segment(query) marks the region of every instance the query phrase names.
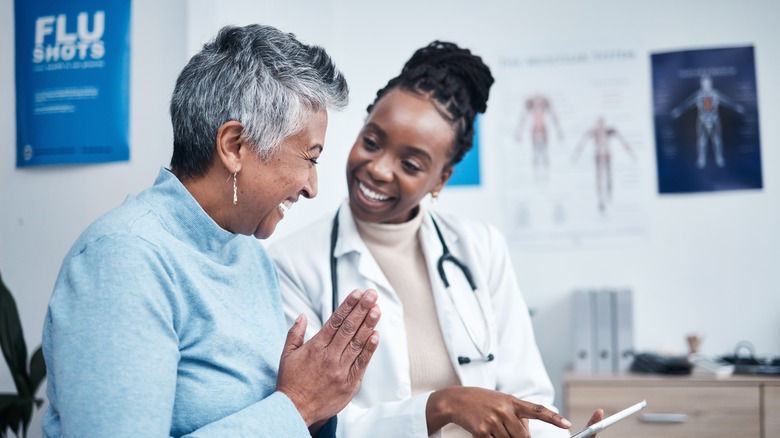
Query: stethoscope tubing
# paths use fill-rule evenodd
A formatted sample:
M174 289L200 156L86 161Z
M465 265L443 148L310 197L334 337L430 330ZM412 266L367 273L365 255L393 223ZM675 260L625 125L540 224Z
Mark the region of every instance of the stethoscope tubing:
M430 217L438 238L442 246L442 253L437 262L437 270L449 297L471 341L482 357L478 358L471 358L463 356L458 356L458 363L462 365L477 361L491 362L496 357L491 353L492 341L486 311L479 295L477 287L470 269L450 252L442 233L432 213ZM485 324L487 341L487 348L482 348L453 299L449 281L444 268L444 261L450 261L461 270L475 296L477 302ZM331 310L333 314L338 306L338 285L337 260L335 253L339 229L339 211L337 211L332 223L330 241L330 268L332 291L331 296L332 305Z

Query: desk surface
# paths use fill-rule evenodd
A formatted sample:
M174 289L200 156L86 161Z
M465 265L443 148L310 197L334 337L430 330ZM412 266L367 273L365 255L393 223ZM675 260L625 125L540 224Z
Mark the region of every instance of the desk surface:
M672 383L676 386L695 386L710 385L716 381L718 385L731 386L754 386L760 384L775 386L780 386L780 376L754 375L732 375L728 377L720 378L686 375L643 374L639 373L599 374L583 374L567 372L564 377L564 382L576 382L581 386L595 386L608 384L612 386L628 385L635 386L667 384Z

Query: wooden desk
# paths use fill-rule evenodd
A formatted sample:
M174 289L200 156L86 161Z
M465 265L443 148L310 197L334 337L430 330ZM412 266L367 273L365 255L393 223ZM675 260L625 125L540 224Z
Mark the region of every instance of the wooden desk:
M595 408L601 407L609 415L642 400L647 400L647 408L616 424L599 434L599 438L621 437L644 438L692 438L701 437L780 438L780 378L774 377L733 376L725 379L704 378L685 376L666 376L637 374L597 375L567 374L564 379L564 393L565 413L574 425L573 430L578 430L584 426Z

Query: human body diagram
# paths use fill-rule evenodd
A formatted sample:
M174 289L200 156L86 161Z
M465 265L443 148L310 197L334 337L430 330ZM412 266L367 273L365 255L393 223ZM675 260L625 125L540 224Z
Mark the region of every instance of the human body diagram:
M744 108L713 87L712 80L709 75L702 75L700 79L700 88L670 112L672 118L677 119L686 111L695 106L697 111L696 133L697 141L697 159L696 164L698 168L705 168L707 161L707 145L712 144L715 163L719 167L725 167L725 160L723 154L722 127L719 112L720 105L728 107L740 114L744 114Z
M530 119L531 134L531 141L533 149L533 166L536 172L537 177L544 180L548 180L549 166L548 139L548 119L553 124L560 140L563 136L556 115L552 107L551 101L545 96L541 94L536 94L527 98L523 109L519 118L515 133L515 141L522 142L526 121Z
M609 144L611 139L617 139L630 156L635 159L635 156L629 144L615 128L606 124L603 117L599 117L594 126L586 131L582 139L575 149L573 160L576 161L583 148L590 142L593 144L594 152L596 175L596 188L599 210L604 212L608 203L611 199L612 187L611 150Z

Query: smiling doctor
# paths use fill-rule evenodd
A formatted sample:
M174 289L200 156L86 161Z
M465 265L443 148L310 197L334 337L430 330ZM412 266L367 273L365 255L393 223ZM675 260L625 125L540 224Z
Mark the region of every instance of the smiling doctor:
M494 227L470 219L436 213L420 202L429 194L435 199L451 176L454 167L471 147L475 114L485 111L493 76L480 57L452 43L436 41L418 50L395 79L391 79L368 108L368 116L347 161L348 200L336 212L274 245L268 250L278 269L286 314L290 322L303 312L308 318L307 337L317 332L349 289L376 288L383 315L378 327L383 337L356 397L339 416L340 436L361 437L487 436L500 437L568 437L569 422L559 415L552 404L554 391L536 345L527 307L518 287L505 242Z

